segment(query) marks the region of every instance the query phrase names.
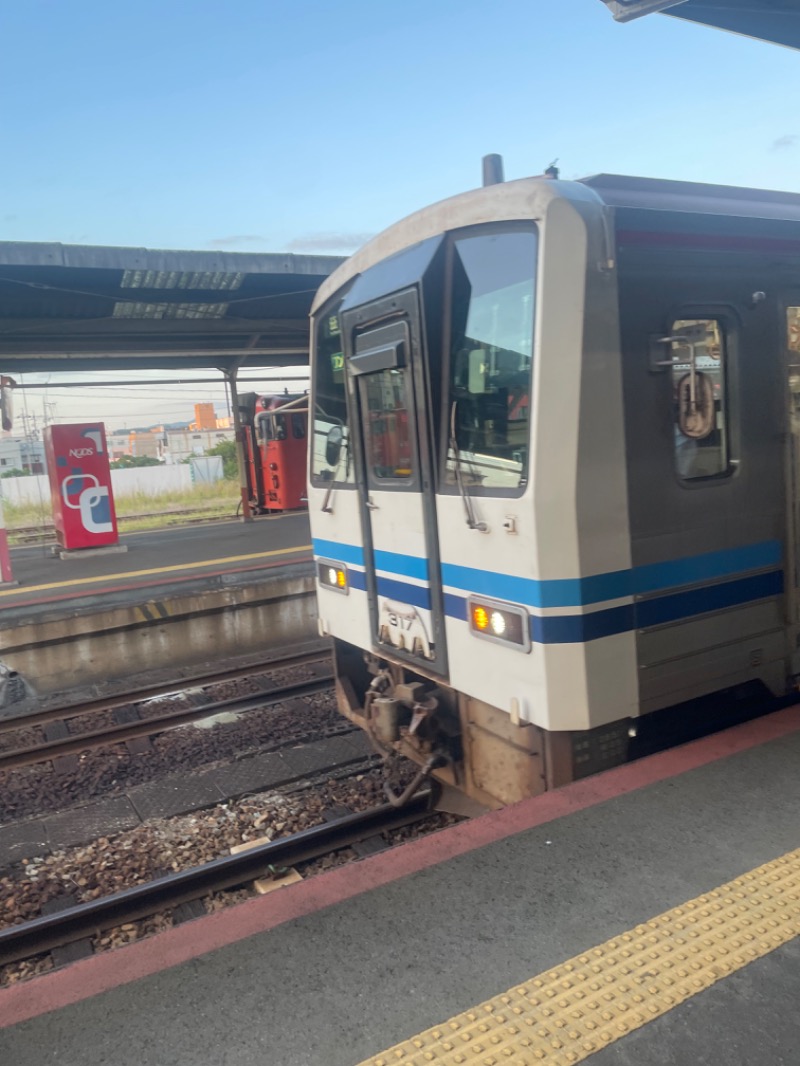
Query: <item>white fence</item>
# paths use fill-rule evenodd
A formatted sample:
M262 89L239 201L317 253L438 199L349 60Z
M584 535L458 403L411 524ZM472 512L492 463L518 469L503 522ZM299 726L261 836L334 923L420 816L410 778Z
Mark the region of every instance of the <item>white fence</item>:
M142 494L155 497L173 491L184 491L192 489L192 475L189 465L173 465L175 466L141 467L111 471L113 492L116 499L136 494ZM50 493L49 482L46 475L0 478L0 498L11 504L35 504L42 502L49 507Z

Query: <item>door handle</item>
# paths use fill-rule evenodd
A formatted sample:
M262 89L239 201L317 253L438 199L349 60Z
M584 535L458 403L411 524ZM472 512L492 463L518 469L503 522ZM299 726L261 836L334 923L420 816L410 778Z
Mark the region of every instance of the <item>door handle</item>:
M379 505L375 503L368 497L366 500L366 507L371 510L375 510L379 509Z

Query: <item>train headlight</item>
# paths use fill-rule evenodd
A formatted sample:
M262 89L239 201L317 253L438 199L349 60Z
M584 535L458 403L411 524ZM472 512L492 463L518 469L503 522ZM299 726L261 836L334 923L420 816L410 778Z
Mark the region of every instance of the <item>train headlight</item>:
M501 644L514 646L519 650L527 652L531 647L529 614L524 608L498 601L475 597L470 597L468 603L468 614L470 630L475 636Z
M319 560L317 564L317 572L319 583L326 588L347 594L349 590L349 577L347 567L343 564L326 560Z

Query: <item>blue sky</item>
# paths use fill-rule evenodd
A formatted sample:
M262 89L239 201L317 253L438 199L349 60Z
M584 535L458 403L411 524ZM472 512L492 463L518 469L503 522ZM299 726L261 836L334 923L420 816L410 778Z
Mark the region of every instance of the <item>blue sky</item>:
M800 58L796 52L656 15L625 25L615 24L601 0L405 0L401 5L362 0L232 0L141 0L134 6L92 0L27 0L0 5L0 155L0 239L204 249L350 252L368 236L418 207L479 184L481 156L500 151L510 178L539 172L557 156L565 178L605 171L800 190Z

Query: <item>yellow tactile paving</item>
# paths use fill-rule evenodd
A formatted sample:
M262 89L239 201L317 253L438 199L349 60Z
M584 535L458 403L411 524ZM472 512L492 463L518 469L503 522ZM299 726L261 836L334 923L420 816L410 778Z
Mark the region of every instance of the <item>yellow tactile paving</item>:
M131 578L138 578L211 567L232 563L243 562L311 551L312 545L308 544L247 554L132 571L117 573L109 575L100 575L31 586L15 587L0 591L0 596L18 596L23 593L27 593L71 587Z
M365 1061L361 1066L528 1066L540 1063L550 1066L572 1066L800 934L800 848L644 923L480 1005Z

